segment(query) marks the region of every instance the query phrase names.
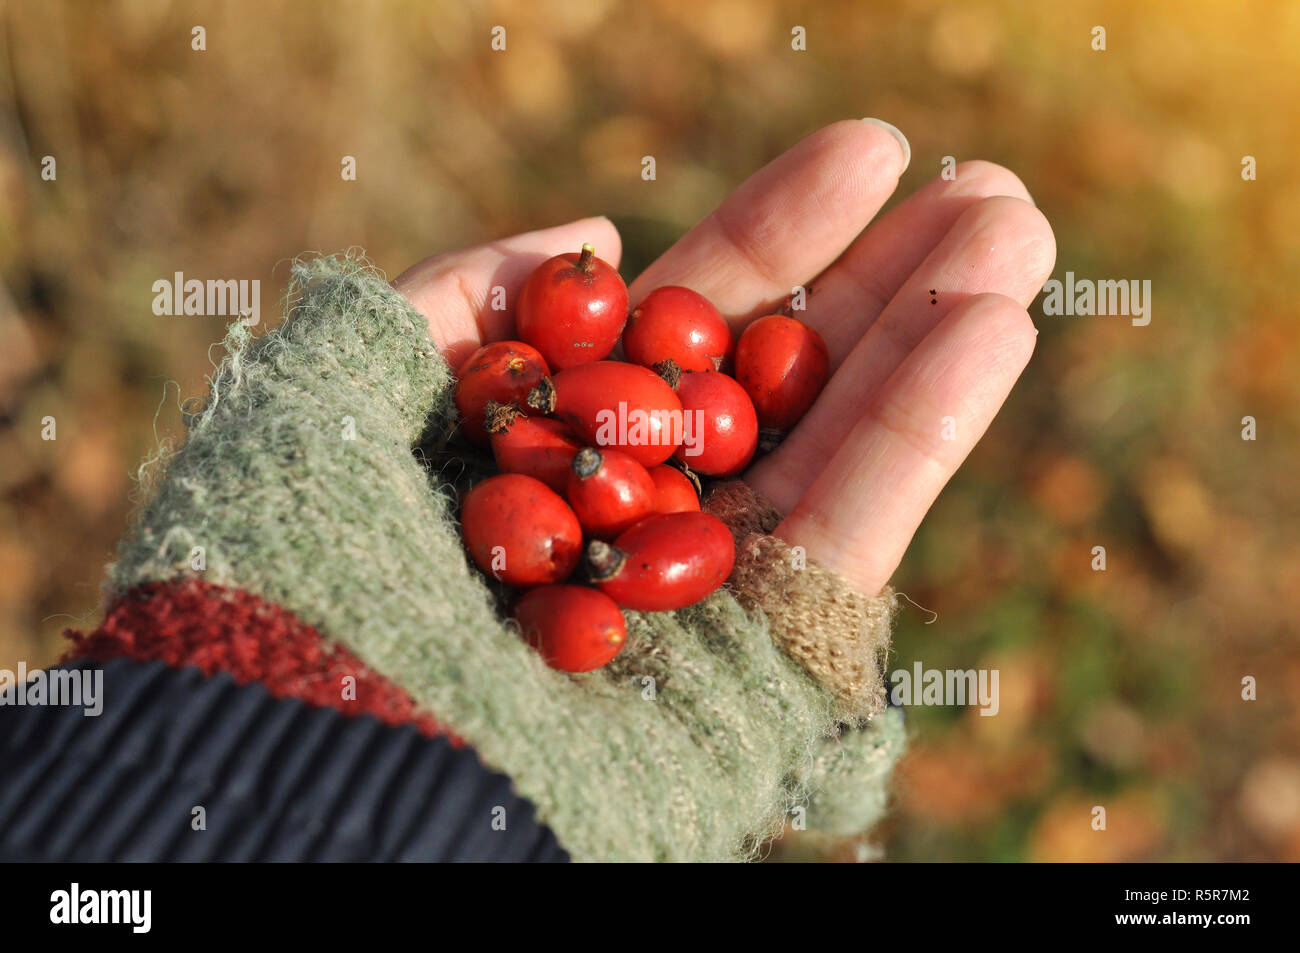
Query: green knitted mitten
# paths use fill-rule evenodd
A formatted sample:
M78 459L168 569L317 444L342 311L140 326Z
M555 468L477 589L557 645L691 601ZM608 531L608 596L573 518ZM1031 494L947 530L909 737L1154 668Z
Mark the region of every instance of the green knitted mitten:
M709 505L728 519L739 538L737 570L728 586L695 606L673 613L628 613L629 645L610 667L578 676L553 671L498 615L493 594L460 545L451 467L413 453L425 433L445 430L454 413L452 374L428 338L427 321L362 260L324 257L295 265L288 318L281 328L254 340L242 325L233 325L206 404L187 419L189 434L120 551L107 585L112 597L145 583L194 575L277 602L407 690L422 707L473 745L485 763L506 773L576 860L745 860L801 806L810 824L841 835L868 829L884 808L888 775L904 743L900 712L884 708L880 674L892 610L892 595L866 599L770 536L770 517L753 519L762 501L737 505L744 490L731 485ZM192 570L192 552L202 546L206 569Z

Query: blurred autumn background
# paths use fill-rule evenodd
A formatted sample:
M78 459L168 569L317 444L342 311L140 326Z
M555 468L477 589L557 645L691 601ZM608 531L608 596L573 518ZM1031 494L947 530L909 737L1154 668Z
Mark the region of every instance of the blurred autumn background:
M170 276L260 278L264 320L274 321L289 255L361 245L391 276L428 253L604 211L623 229L629 278L751 171L821 124L845 117L882 116L904 129L913 149L904 191L940 173L942 157L993 159L1017 170L1056 229L1058 276L1152 280L1152 323L1136 328L1122 317L1035 317L1042 335L1027 374L980 448L941 498L896 579L930 613L908 607L898 630L895 667L998 668L1002 708L996 718L952 708L911 709L912 746L897 776L895 813L877 834L892 859L1300 859L1300 649L1297 645L1300 539L1296 486L1300 398L1294 278L1300 271L1297 111L1300 106L1300 5L1286 2L1181 3L808 2L346 3L134 1L8 3L0 28L0 667L50 664L60 655L61 630L97 620L101 571L139 498L132 471L162 440L182 437L178 398L203 392L222 318L154 316L152 282ZM641 181L641 156L656 156L658 180ZM1091 806L1107 807L1107 831L1092 831ZM507 27L507 51L490 50L493 26ZM1242 677L1258 679L1258 701L1242 701ZM357 181L341 180L342 156L356 156ZM807 51L791 50L793 26L807 28ZM1107 571L1091 570L1093 546L1107 548ZM1242 180L1245 155L1257 157L1258 181ZM193 26L206 28L206 52L191 50ZM1245 415L1257 419L1258 440L1241 439ZM45 155L56 157L57 180L40 178ZM1091 49L1095 25L1106 27L1106 51ZM57 420L57 440L42 440L44 417Z

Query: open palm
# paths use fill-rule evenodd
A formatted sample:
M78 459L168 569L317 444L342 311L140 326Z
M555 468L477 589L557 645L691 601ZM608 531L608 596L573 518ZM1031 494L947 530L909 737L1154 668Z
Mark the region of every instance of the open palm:
M685 285L709 297L739 333L748 322L776 309L798 285L808 289L807 309L797 316L818 329L828 344L833 376L818 401L778 449L753 464L743 477L785 514L775 533L871 594L887 583L931 504L986 429L1031 356L1037 334L1025 309L1052 272L1056 248L1050 227L1015 174L980 160L957 165L954 178L933 180L875 220L908 164L907 148L885 127L872 121L844 121L822 128L757 172L638 277L628 288L633 305L659 285ZM515 333L510 312L490 308L491 288L502 285L511 299L540 261L590 242L604 260L619 264L621 238L608 218L592 218L426 259L402 274L394 284L429 321L432 338L453 367L483 342L506 339Z

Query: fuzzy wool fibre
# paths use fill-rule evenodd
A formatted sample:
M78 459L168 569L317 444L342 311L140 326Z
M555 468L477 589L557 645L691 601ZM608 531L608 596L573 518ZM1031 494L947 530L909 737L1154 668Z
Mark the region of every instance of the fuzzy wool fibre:
M709 861L750 859L797 805L809 804L814 820L838 832L859 832L875 821L884 806L887 779L904 742L900 712L888 709L859 728L840 733L831 696L773 642L763 613L745 611L727 590L676 613L628 613L629 645L611 666L579 677L551 670L496 613L492 595L460 544L452 493L440 472L430 472L412 451L424 433L447 427L454 412L452 375L429 338L426 321L363 258L344 256L295 262L282 327L257 338L235 323L203 406L187 416L188 442L172 456L119 552L106 584L111 599L145 583L194 576L278 603L406 690L417 703L471 744L487 764L507 773L576 860ZM202 547L204 569L194 570L196 547Z

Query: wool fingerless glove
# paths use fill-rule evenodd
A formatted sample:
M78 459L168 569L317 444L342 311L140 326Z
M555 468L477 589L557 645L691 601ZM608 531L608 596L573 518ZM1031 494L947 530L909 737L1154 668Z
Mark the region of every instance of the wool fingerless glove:
M451 735L508 778L575 860L747 860L791 818L836 834L856 834L872 825L885 807L887 779L903 745L901 712L886 707L882 672L894 602L890 592L869 599L770 534L779 515L740 482L719 485L704 505L727 521L738 541L737 566L729 584L694 606L672 613L627 613L629 645L600 671L575 676L550 669L501 616L495 594L461 548L452 484L468 470L424 451L454 425L453 376L429 338L426 320L362 260L340 256L296 263L283 326L258 338L234 324L206 400L187 415L188 440L166 463L108 575L106 625L79 641L74 655L151 657L265 681L274 692ZM146 608L183 591L208 620L233 612L218 636L161 638L156 627L176 614ZM245 637L250 621L275 626L275 639Z

